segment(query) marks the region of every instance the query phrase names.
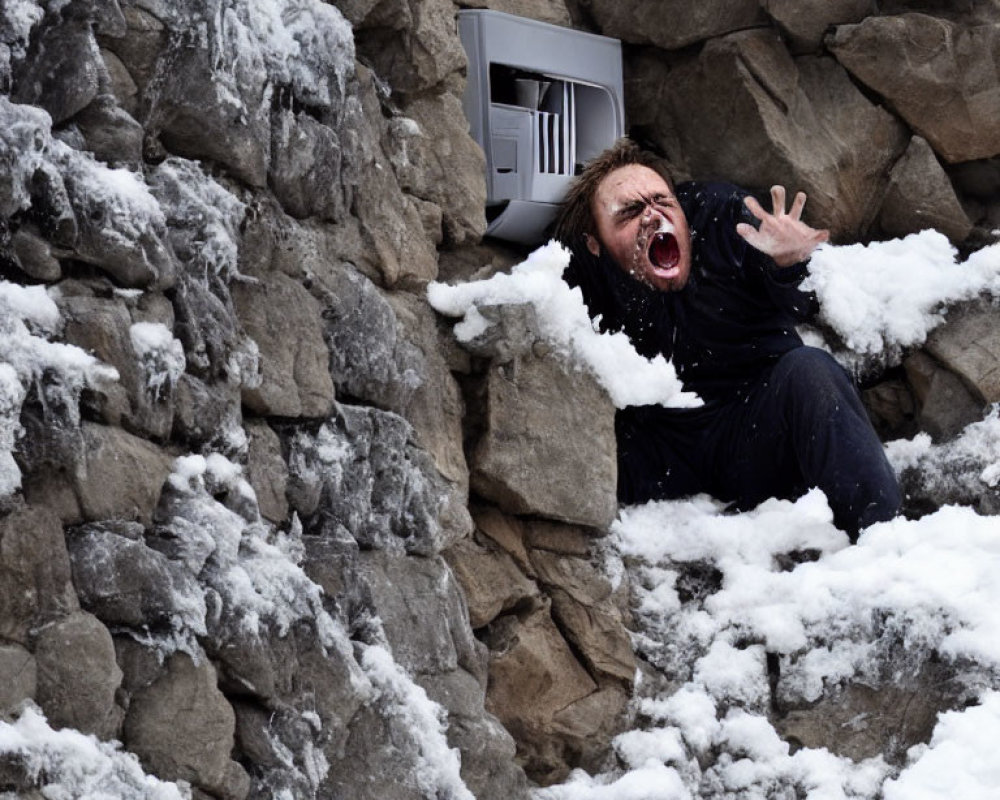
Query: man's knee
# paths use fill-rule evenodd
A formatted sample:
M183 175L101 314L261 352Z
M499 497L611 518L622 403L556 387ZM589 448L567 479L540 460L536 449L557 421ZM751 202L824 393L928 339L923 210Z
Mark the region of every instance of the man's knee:
M792 408L806 412L810 415L826 416L844 405L858 409L860 401L853 383L845 370L830 354L817 348L804 346L792 350L782 356L773 368L769 380L774 391L785 398Z
M775 372L795 378L797 383L821 383L834 382L838 384L850 385L851 381L843 367L827 352L818 348L807 346L802 346L789 351L780 357L775 367Z

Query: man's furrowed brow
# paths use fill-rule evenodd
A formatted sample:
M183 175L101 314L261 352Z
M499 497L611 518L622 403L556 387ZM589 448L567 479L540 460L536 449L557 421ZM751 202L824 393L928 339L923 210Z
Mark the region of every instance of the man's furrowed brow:
M623 204L615 210L614 217L618 219L627 219L634 216L642 211L648 203L644 198L630 201Z

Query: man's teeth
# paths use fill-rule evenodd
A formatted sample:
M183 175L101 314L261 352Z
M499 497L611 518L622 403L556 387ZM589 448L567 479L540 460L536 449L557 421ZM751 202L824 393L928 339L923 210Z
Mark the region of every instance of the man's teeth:
M673 225L665 218L661 218L660 225L655 233L662 233L675 234L675 229Z

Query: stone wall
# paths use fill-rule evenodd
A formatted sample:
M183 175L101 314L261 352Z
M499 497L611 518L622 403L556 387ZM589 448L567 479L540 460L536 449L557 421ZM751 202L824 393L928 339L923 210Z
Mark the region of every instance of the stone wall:
M465 65L450 0L278 1L12 0L0 10L0 496L0 662L6 665L0 715L12 721L30 701L51 725L121 742L152 775L189 784L191 797L248 798L516 798L578 766L598 768L623 717L638 668L629 637L628 586L602 574L599 539L615 517L612 404L588 374L568 369L539 337L525 308L497 308L493 337L462 350L423 298L430 279L457 280L508 268L522 253L484 242L484 162L460 111ZM491 7L618 36L626 42L627 107L632 132L671 158L679 177L724 176L758 190L778 181L810 192L809 214L843 240L907 233L930 224L971 247L1000 227L997 3L838 3L492 0ZM997 398L990 308L970 305L870 396L886 431L920 427L946 438ZM24 753L0 757L4 785L27 795L60 775L34 769Z

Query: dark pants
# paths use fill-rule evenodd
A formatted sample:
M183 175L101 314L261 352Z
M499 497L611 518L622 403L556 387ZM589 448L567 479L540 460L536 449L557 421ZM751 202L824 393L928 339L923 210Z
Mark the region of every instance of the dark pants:
M616 418L619 470L619 498L624 504L679 497L704 492L748 510L769 497L795 498L814 486L823 490L833 511L835 524L855 539L862 528L897 515L901 500L898 484L849 376L829 354L816 348L801 347L784 354L744 396L730 402L696 409L668 409L654 405L619 410Z

